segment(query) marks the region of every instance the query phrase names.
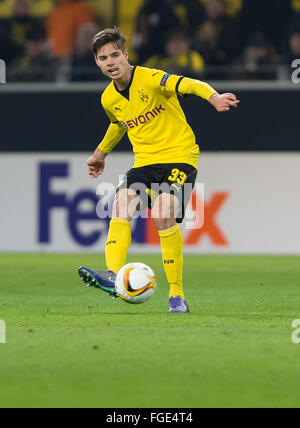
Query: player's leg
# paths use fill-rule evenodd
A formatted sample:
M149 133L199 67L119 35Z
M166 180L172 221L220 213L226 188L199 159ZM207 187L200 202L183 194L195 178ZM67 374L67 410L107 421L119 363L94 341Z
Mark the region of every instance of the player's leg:
M110 224L106 245L106 262L108 270L102 271L97 271L83 267L79 268L79 274L82 280L89 286L93 286L101 289L115 296L115 290L114 286L117 272L126 262L127 253L131 243L131 234L130 221L136 213L148 205L148 201L149 197L146 190L152 181L152 168L145 167L139 168L132 168L126 175L118 187L114 203L112 217Z
M182 282L183 260L183 241L181 231L177 223L182 223L185 215L185 211L194 187L197 175L197 170L192 165L179 163L177 164L166 164L164 167L164 173L160 180L160 185L167 185L167 190L163 188L160 195L155 202L153 214L156 218L154 219L160 238L164 266L168 280L170 284L170 312L188 312L188 306L185 300L184 295Z
M184 313L189 311L187 303L184 296L183 287L183 240L180 228L176 222L176 220L180 207L181 202L177 197L171 194L163 193L157 197L152 210L152 216L159 234L161 246L163 263L168 282L169 282L170 288L169 298L170 308L169 312Z
M148 167L132 168L127 174L126 179L119 185L115 199L113 209L112 218L106 243L106 262L108 270L116 275L119 270L125 265L128 251L131 244L131 232L130 223L133 217L140 211L147 207L149 202L149 197L147 193L147 189L148 183L151 183L152 177L152 169Z
M106 259L106 263L108 270L116 274L126 262L127 254L131 244L131 228L130 223L133 217L137 212L140 201L136 193L133 189L121 189L117 194L114 203L112 217L110 224L106 245L105 253Z
M105 271L93 270L89 268L81 267L78 272L81 278L87 285L102 289L112 295L115 294L114 286L117 272L126 262L127 255L131 242L131 229L130 222L140 205L140 199L134 190L125 188L117 191L113 207L113 212L106 243L105 255L106 257L107 270Z

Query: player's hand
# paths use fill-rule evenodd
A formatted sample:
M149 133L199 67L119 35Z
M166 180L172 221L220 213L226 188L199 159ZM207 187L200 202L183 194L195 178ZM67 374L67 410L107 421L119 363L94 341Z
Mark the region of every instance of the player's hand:
M91 178L97 178L103 173L105 166L105 155L98 149L97 149L94 154L89 158L87 162L88 168L88 172Z
M235 94L230 93L220 94L215 94L210 97L209 102L215 107L218 112L224 112L229 111L231 107L237 108L239 103L240 103L240 100L238 100Z

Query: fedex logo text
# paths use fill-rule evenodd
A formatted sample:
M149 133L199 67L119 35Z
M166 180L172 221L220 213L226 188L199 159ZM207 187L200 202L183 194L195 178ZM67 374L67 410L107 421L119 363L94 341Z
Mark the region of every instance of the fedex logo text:
M219 212L227 199L229 195L228 192L217 192L212 195L210 201L204 203L205 220L202 228L195 228L186 236L185 241L185 245L197 245L206 234L212 243L216 246L228 246L229 244L228 240L217 222L216 217ZM197 194L193 194L191 203L193 207L196 204Z
M165 110L161 104L159 107L154 109L154 110L148 112L144 115L140 115L140 116L134 119L130 120L126 122L129 128L134 128L144 124L157 116Z
M87 221L98 220L96 209L99 199L96 194L89 190L81 190L72 197L64 193L54 193L51 189L52 180L59 178L68 178L69 174L69 165L66 163L41 163L39 169L39 222L38 239L39 243L51 243L52 224L51 217L53 210L64 209L67 214L67 224L72 238L79 244L83 246L87 246L95 244L101 237L103 230L95 230L89 233L84 233L80 231L79 226L80 221ZM89 201L92 207L89 211L82 211L80 208L81 203L85 201ZM107 226L110 220L107 219Z
M102 189L96 193L94 189L82 189L71 192L67 189L70 182L70 164L66 162L41 162L38 168L39 181L38 196L38 243L43 244L55 244L53 239L54 231L59 236L71 237L74 242L81 246L91 246L106 238L112 212L112 205L115 194L115 187L110 183L102 183ZM229 242L217 220L217 215L225 203L229 194L225 192L214 192L208 201L204 200L204 190L202 192L196 185L187 209L184 228L184 244L190 246L198 246L204 237L208 237L213 246L228 246ZM150 211L146 209L145 213L132 218L132 242L138 244L159 245L159 237ZM58 222L56 216L54 221L54 213L63 211L64 219ZM64 184L64 190L54 190L54 185L59 184L60 189ZM165 264L170 264L173 260L166 260Z
M230 243L217 220L217 217L229 196L228 192L214 192L208 201L202 202L203 195L193 192L190 203L190 207L195 213L195 217L194 227L189 228L188 233L184 234L184 246L197 246L202 243L203 238L208 238L211 243L214 247L228 247ZM160 239L156 231L156 227L152 218L148 218L146 225L146 242L150 245L160 245ZM200 205L204 203L204 218L201 218L203 214L194 208ZM197 225L201 223L201 228Z

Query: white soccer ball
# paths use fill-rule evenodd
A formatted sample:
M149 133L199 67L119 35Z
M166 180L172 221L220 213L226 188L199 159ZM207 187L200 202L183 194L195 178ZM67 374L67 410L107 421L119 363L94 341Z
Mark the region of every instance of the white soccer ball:
M146 301L154 294L157 287L156 277L154 271L148 266L142 263L131 263L122 267L118 273L116 279L115 286L115 290L118 296L125 301L132 304L140 304Z

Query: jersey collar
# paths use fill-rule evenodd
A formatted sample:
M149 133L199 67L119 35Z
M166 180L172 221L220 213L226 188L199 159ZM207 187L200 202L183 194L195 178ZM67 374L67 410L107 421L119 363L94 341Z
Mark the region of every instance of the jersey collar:
M134 66L131 77L130 81L129 81L128 85L124 90L120 91L117 87L115 83L116 82L113 82L115 89L118 93L124 97L129 101L129 94L130 88L132 84L135 72L137 67L135 66Z

